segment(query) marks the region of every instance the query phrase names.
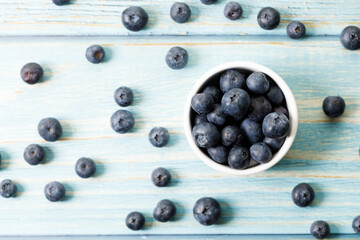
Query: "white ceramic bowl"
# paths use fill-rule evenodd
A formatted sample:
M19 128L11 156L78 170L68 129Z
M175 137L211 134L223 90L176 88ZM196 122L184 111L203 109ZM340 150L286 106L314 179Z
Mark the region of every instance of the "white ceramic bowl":
M184 125L186 137L191 147L198 157L206 164L214 169L224 173L236 175L248 175L258 173L267 170L279 162L287 153L294 141L298 126L298 114L296 102L291 90L283 79L277 74L268 68L258 64L250 62L230 62L218 66L205 73L196 83L190 92L185 105L184 116ZM194 141L192 134L191 100L193 96L215 79L219 80L221 73L229 69L236 69L245 72L262 72L272 79L280 88L284 94L289 115L290 125L290 130L282 147L272 158L268 163L256 165L243 170L233 169L228 166L219 164L214 161L198 147Z

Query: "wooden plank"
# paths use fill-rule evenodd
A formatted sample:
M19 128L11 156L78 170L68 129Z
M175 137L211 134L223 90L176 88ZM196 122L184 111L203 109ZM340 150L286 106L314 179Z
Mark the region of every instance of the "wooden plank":
M183 24L178 24L171 20L168 12L174 0L162 0L155 3L151 0L124 1L108 0L73 0L71 5L59 7L55 5L49 0L34 0L30 1L18 0L1 0L0 5L0 36L15 36L24 35L28 36L51 35L81 36L96 35L225 35L286 35L286 26L290 21L297 20L303 21L307 27L307 34L312 35L339 35L342 29L349 25L360 25L360 5L358 0L349 0L345 1L330 0L240 0L244 10L243 19L236 21L231 21L226 19L223 14L223 9L227 1L221 0L216 4L210 6L201 4L199 0L189 0L185 1L190 5L193 15L190 22ZM121 12L130 5L140 5L149 13L150 20L146 30L136 33L128 32L121 24ZM281 24L278 29L271 31L262 30L257 23L257 15L260 9L267 6L272 6L279 10L282 16Z
M314 220L323 219L329 221L333 233L353 233L351 226L352 219L360 213L359 194L359 119L360 89L358 61L359 52L344 50L336 37L312 37L300 42L289 40L285 37L210 37L167 37L139 38L126 37L116 38L0 38L0 45L3 61L0 67L0 110L0 151L3 157L0 173L1 178L12 178L19 186L19 195L13 199L0 199L0 231L2 235L133 234L308 234L310 225ZM298 136L291 151L277 166L267 172L249 177L226 176L211 169L198 160L187 144L182 125L183 106L189 90L201 75L216 65L234 60L251 61L268 66L281 75L292 89L298 102L300 121ZM123 84L134 89L135 104L127 109L135 114L136 126L131 133L120 135L113 132L109 125L109 119L112 113L119 109L112 96L115 89ZM192 217L192 206L197 199L204 196L219 198L223 209L223 216L220 224L209 227L200 226ZM64 137L60 142L46 143L37 135L36 126L40 119L49 116L58 118L64 126ZM342 95L348 104L344 116L331 123L321 112L321 102L326 95ZM293 187L300 182L310 182L316 190L315 204L308 208L299 208L292 203L290 193ZM189 64L185 69L177 71L169 69L164 62L165 53L173 45L181 45L189 51ZM23 83L19 75L22 65L30 61L39 62L45 69L45 81L37 85L30 86ZM156 203L164 197L173 200L178 208L175 220L167 223L154 222L151 216ZM68 195L65 202L49 203L43 196L43 186L52 179L66 183ZM22 158L23 151L29 143L39 143L46 148L48 159L45 164L33 167L28 165ZM82 156L93 157L98 164L98 176L87 180L80 179L74 172L75 161ZM168 128L171 134L170 146L160 149L152 147L146 138L151 127L160 125ZM171 186L166 188L155 188L148 177L156 166L168 167L174 176ZM127 213L137 209L145 214L147 222L145 230L135 233L125 228L124 219ZM106 62L98 65L91 64L84 58L85 48L94 43L105 45L107 56Z

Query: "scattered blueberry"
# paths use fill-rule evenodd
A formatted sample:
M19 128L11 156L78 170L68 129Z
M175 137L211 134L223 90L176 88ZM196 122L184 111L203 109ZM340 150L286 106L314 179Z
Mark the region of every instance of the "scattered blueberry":
M145 219L143 215L139 212L132 212L128 214L125 221L127 227L132 230L136 231L141 229L144 225L145 223Z
M117 104L122 107L126 107L131 105L133 101L134 97L133 92L130 88L122 86L123 87L119 87L114 93L114 98Z
M85 54L88 61L92 63L97 64L103 61L103 60L105 56L105 52L102 46L98 45L92 45L86 49L86 54Z
M151 175L152 182L153 182L155 186L160 187L164 187L168 185L171 179L171 175L169 171L167 169L160 167L154 170Z
M197 114L195 117L194 125L195 125L201 122L207 122L207 114Z
M236 2L231 2L227 3L224 9L224 16L229 19L232 20L236 20L240 18L242 16L243 10L240 4Z
M211 95L206 93L198 93L192 97L191 104L192 108L196 113L201 114L206 114L211 112L214 108L214 101Z
M252 159L262 164L267 163L271 160L272 156L272 152L270 148L264 143L262 142L261 142L253 144L250 148L250 155Z
M136 6L130 6L129 8L125 9L122 13L122 22L125 28L126 28L131 31L139 31L143 29L147 23L148 21L148 15L144 9L140 7Z
M270 85L269 82L264 74L260 72L253 72L246 80L246 84L248 88L252 93L262 95L260 94L265 94L269 89Z
M224 94L221 102L221 106L224 114L235 117L236 118L241 118L245 116L248 109L250 105L250 98L248 93L242 89L238 88L233 88Z
M27 162L31 165L37 165L43 161L45 157L45 153L43 149L40 145L36 144L32 144L27 146L23 154L23 156L26 162Z
M235 70L228 70L222 74L220 78L220 89L221 89L223 93L225 93L232 89L237 88L244 88L245 84L245 79L243 75L237 71Z
M202 122L194 126L192 132L195 142L199 147L206 148L215 147L218 143L220 140L220 134L218 130L214 124L206 122Z
M250 104L248 117L250 120L258 122L262 122L265 116L271 112L272 112L272 107L270 103L265 97L261 96L259 97L251 98L250 100Z
M347 49L352 50L356 50L360 48L360 30L358 27L354 26L347 26L341 33L340 40L343 46Z
M45 118L40 121L38 125L38 132L41 137L47 141L52 142L56 141L60 139L62 135L62 127L60 123L57 119L49 117L50 118Z
M244 169L248 167L249 166L250 158L249 150L244 147L239 146L235 146L230 150L228 158L228 163L231 168L238 169Z
M65 5L70 3L70 0L52 0L54 4L60 6Z
M217 0L201 0L202 3L208 5L214 4Z
M305 207L311 204L315 196L314 190L313 189L309 184L305 183L301 183L294 187L294 188L292 191L292 199L295 204L300 207Z
M262 131L261 124L251 120L248 118L241 123L240 128L242 132L245 136L250 144L253 144L262 141L263 137Z
M274 108L273 111L273 112L282 113L289 118L289 114L287 109L282 106L278 106Z
M155 127L149 132L149 136L148 137L151 144L156 147L162 147L166 145L168 143L170 135L167 129L162 127Z
M282 146L285 141L286 138L271 138L265 137L263 141L265 144L269 146L272 151L272 153L276 153Z
M320 221L316 221L311 225L310 230L311 234L316 238L319 239L323 239L329 236L330 234L330 228L327 222L319 220Z
M221 208L219 203L213 198L209 197L205 197L196 201L196 202L193 208L193 214L195 219L201 224L206 226L214 224L217 222L221 215Z
M360 215L358 216L353 220L352 225L353 229L356 233L360 234Z
M176 70L184 68L187 64L188 60L188 54L186 50L180 47L176 46L174 47L172 47L168 52L165 59L168 66L173 69Z
M262 9L261 9L259 13L258 12L257 20L260 27L266 30L270 30L274 29L279 25L280 21L280 13L275 9L271 7L266 7Z
M4 179L0 184L0 195L5 198L9 198L15 196L16 192L17 192L17 188L15 184L10 180L8 179Z
M284 98L283 92L281 90L277 85L271 85L268 92L266 94L267 99L273 104L277 106L278 105L279 105L283 102Z
M216 162L221 164L225 164L227 162L228 156L229 151L227 147L220 145L218 145L218 146L206 149L211 158Z
M268 114L264 119L262 125L262 129L263 133L266 137L273 138L281 138L285 137L288 133L290 129L290 124L289 119L282 113L275 112Z
M64 186L60 182L54 181L49 183L45 186L44 191L45 196L49 201L54 202L60 201L64 196L65 194L65 190Z
M156 220L162 222L166 222L170 220L174 217L176 212L176 208L173 202L169 200L165 199L159 202L153 212L153 216L155 219Z
M227 117L223 112L221 106L222 105L216 104L215 103L215 107L213 111L207 114L207 118L208 122L212 123L218 126L221 126L225 124L227 119Z
M75 166L75 171L78 176L82 178L88 178L94 175L96 171L96 166L95 161L89 158L83 157L79 159L78 159Z
M188 21L190 19L191 15L191 11L189 7L186 3L180 2L175 2L172 6L170 10L170 15L173 20L178 23L184 23Z
M126 133L131 130L134 126L135 125L135 121L133 116L131 112L124 110L117 110L111 117L111 126L115 132L119 133L121 134Z
M222 98L222 93L217 87L213 86L207 86L203 91L203 93L210 94L212 97L214 101L214 103L220 103Z
M304 24L300 22L296 21L293 21L289 23L287 27L287 34L290 38L294 39L298 39L304 37L306 32L306 28Z
M41 79L43 75L43 70L41 66L39 64L35 63L26 63L22 68L20 74L23 81L28 84L34 84L38 83Z
M230 146L239 144L244 141L245 136L241 133L240 128L232 125L230 125L225 127L224 127L221 132L221 141L222 145L226 146Z
M325 114L329 117L338 117L342 115L344 113L346 105L344 100L342 97L338 96L329 96L325 98L323 102L323 110Z

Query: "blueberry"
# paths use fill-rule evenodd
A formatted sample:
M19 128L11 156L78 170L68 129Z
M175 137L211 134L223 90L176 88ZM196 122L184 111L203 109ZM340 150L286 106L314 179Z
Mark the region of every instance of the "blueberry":
M282 106L278 106L274 108L273 111L274 112L282 113L289 118L289 114L287 109Z
M271 7L266 7L262 9L261 9L259 13L258 12L257 20L260 27L266 30L270 30L274 29L279 25L280 21L280 13L275 9Z
M111 126L115 132L122 134L126 133L131 130L134 126L135 125L135 121L133 116L131 112L124 110L117 110L111 117Z
M188 60L188 54L186 50L180 47L176 46L170 49L167 54L165 60L168 66L172 69L176 70L184 68L187 64Z
M132 230L136 231L141 229L144 225L145 223L145 219L143 215L139 212L132 212L128 214L125 221L127 227Z
M249 166L250 158L249 150L244 147L239 146L235 146L230 150L228 158L228 163L231 168L238 169L244 169L248 167Z
M327 238L330 234L330 228L327 222L320 220L319 221L315 221L312 225L311 224L310 231L312 235L313 236L318 239L322 239Z
M35 63L26 63L22 68L20 74L23 81L28 84L34 84L38 83L41 79L43 75L43 70L41 66L39 64Z
M65 190L64 186L60 182L54 181L49 183L45 186L44 191L45 196L49 201L54 202L60 201L64 196L65 194Z
M45 157L45 153L43 149L40 145L36 144L32 144L27 146L23 154L23 156L26 162L27 162L31 165L37 165L43 161Z
M52 0L54 4L60 6L65 5L71 2L69 1L71 0Z
M245 84L245 79L243 75L237 71L235 70L228 70L222 74L220 78L220 88L223 93L225 93L230 90L236 88L244 88Z
M158 187L164 187L168 185L171 179L171 175L170 173L167 169L160 167L158 168L157 168L152 172L151 177L153 184Z
M261 95L262 94L266 94L264 93L268 92L270 86L269 82L264 74L260 72L253 72L246 80L246 84L248 88L252 93Z
M207 118L208 122L210 122L218 126L221 126L225 124L226 123L227 117L222 111L221 105L217 104L215 104L215 107L213 111L207 114Z
M197 146L204 148L207 148L214 147L219 143L220 139L220 134L218 130L214 124L206 122L202 122L194 126L192 131L193 137Z
M242 16L243 10L240 4L236 2L231 2L227 3L224 9L224 16L229 19L232 20L236 20L240 18Z
M268 92L266 94L267 99L273 104L275 105L279 105L283 102L284 98L283 92L281 90L277 85L271 85Z
M315 196L314 190L313 189L309 184L305 183L301 183L294 187L294 188L292 191L292 199L295 204L300 207L305 207L311 204Z
M221 132L221 141L222 145L226 146L230 146L239 144L243 141L245 137L240 130L240 128L235 126L230 125L225 127L224 127Z
M290 38L294 39L298 39L304 37L306 32L306 28L304 24L300 22L296 21L293 21L289 23L287 27L287 34Z
M82 178L88 178L94 175L96 171L96 166L95 161L89 158L83 157L79 159L78 159L75 166L75 171L78 176Z
M162 147L166 145L168 143L169 139L169 133L167 129L162 127L154 127L149 133L148 137L151 144L156 147Z
M250 144L254 144L254 143L262 141L263 137L262 131L261 124L251 120L248 118L241 123L240 128L242 132L245 136Z
M356 50L360 48L360 30L358 27L354 26L347 26L341 33L340 40L343 46L347 49L352 50Z
M195 125L201 122L207 122L207 114L197 114L195 117L194 125Z
M103 61L103 60L105 56L105 52L102 46L98 45L92 45L86 49L86 53L85 55L88 61L92 63L97 64Z
M354 231L359 234L360 232L360 215L358 216L353 220L352 225Z
M129 8L125 9L122 13L122 22L125 28L126 28L131 31L139 31L143 29L147 23L148 21L148 15L144 9L140 7L136 6L130 6Z
M213 198L209 197L205 197L196 201L196 202L193 208L193 214L195 219L201 224L206 226L214 224L217 222L221 215L221 208L219 203Z
M250 98L248 93L242 89L236 88L234 88L225 93L222 99L221 103L222 109L224 114L231 116L235 118L241 118L245 116L250 105Z
M190 19L191 15L191 11L189 7L186 3L180 2L175 2L172 6L170 10L170 15L173 20L178 23L184 23L188 21Z
M201 0L202 3L208 5L214 4L217 0Z
M198 93L192 97L191 104L192 108L196 113L201 114L206 114L211 112L214 108L214 101L211 95L206 93Z
M277 138L271 138L265 137L263 141L263 142L269 146L272 151L272 153L274 153L278 151L282 146L285 141L286 138L281 138L275 139Z
M165 199L159 202L153 212L153 216L155 219L156 220L162 222L166 222L170 220L174 217L176 212L176 208L173 202L169 200Z
M207 86L203 91L203 93L206 93L211 95L215 103L220 103L221 101L222 95L223 95L222 93L217 87L213 86Z
M262 122L265 116L271 112L272 112L272 107L270 103L265 97L261 96L259 97L251 98L250 101L250 105L248 117L250 120L258 122Z
M15 184L10 180L8 179L4 179L0 184L0 195L5 198L9 198L15 196L16 192L17 192L17 188Z
M289 120L283 113L273 112L274 113L269 113L264 119L262 125L262 129L263 133L266 137L273 138L281 138L285 137L288 133L290 129L290 124Z
M134 97L133 92L130 88L122 86L123 87L119 87L114 93L114 97L115 101L119 106L124 107L130 106L132 104Z
M323 110L325 114L329 117L338 117L342 115L344 113L346 105L344 100L342 97L338 96L329 96L325 98L323 102Z
M50 118L45 118L40 121L38 125L38 132L41 137L47 141L52 142L56 141L60 139L62 135L62 127L60 123L57 119L49 117Z
M218 145L218 146L210 148L207 149L208 153L212 159L216 162L221 164L225 164L227 161L229 151L227 147L220 145Z
M262 142L261 142L253 144L250 148L250 155L252 159L262 164L268 163L271 160L272 156L272 152L270 148L264 143Z

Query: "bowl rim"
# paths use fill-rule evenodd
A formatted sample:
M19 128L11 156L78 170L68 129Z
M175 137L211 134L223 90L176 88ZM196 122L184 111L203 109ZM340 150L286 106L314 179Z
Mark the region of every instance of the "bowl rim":
M298 112L296 102L293 94L291 90L284 80L276 73L270 69L262 65L256 63L243 61L235 61L221 64L211 69L203 75L200 78L193 86L187 98L184 110L184 127L187 140L191 148L204 163L216 170L223 173L241 176L249 175L262 172L272 167L276 164L287 154L295 139L298 126ZM277 153L273 155L272 159L268 163L259 165L243 170L231 168L228 166L217 163L204 153L200 149L195 143L192 136L191 119L191 99L204 85L212 76L229 69L238 69L255 72L262 72L270 77L279 87L282 91L286 100L287 109L289 113L290 129L289 133L283 145Z

